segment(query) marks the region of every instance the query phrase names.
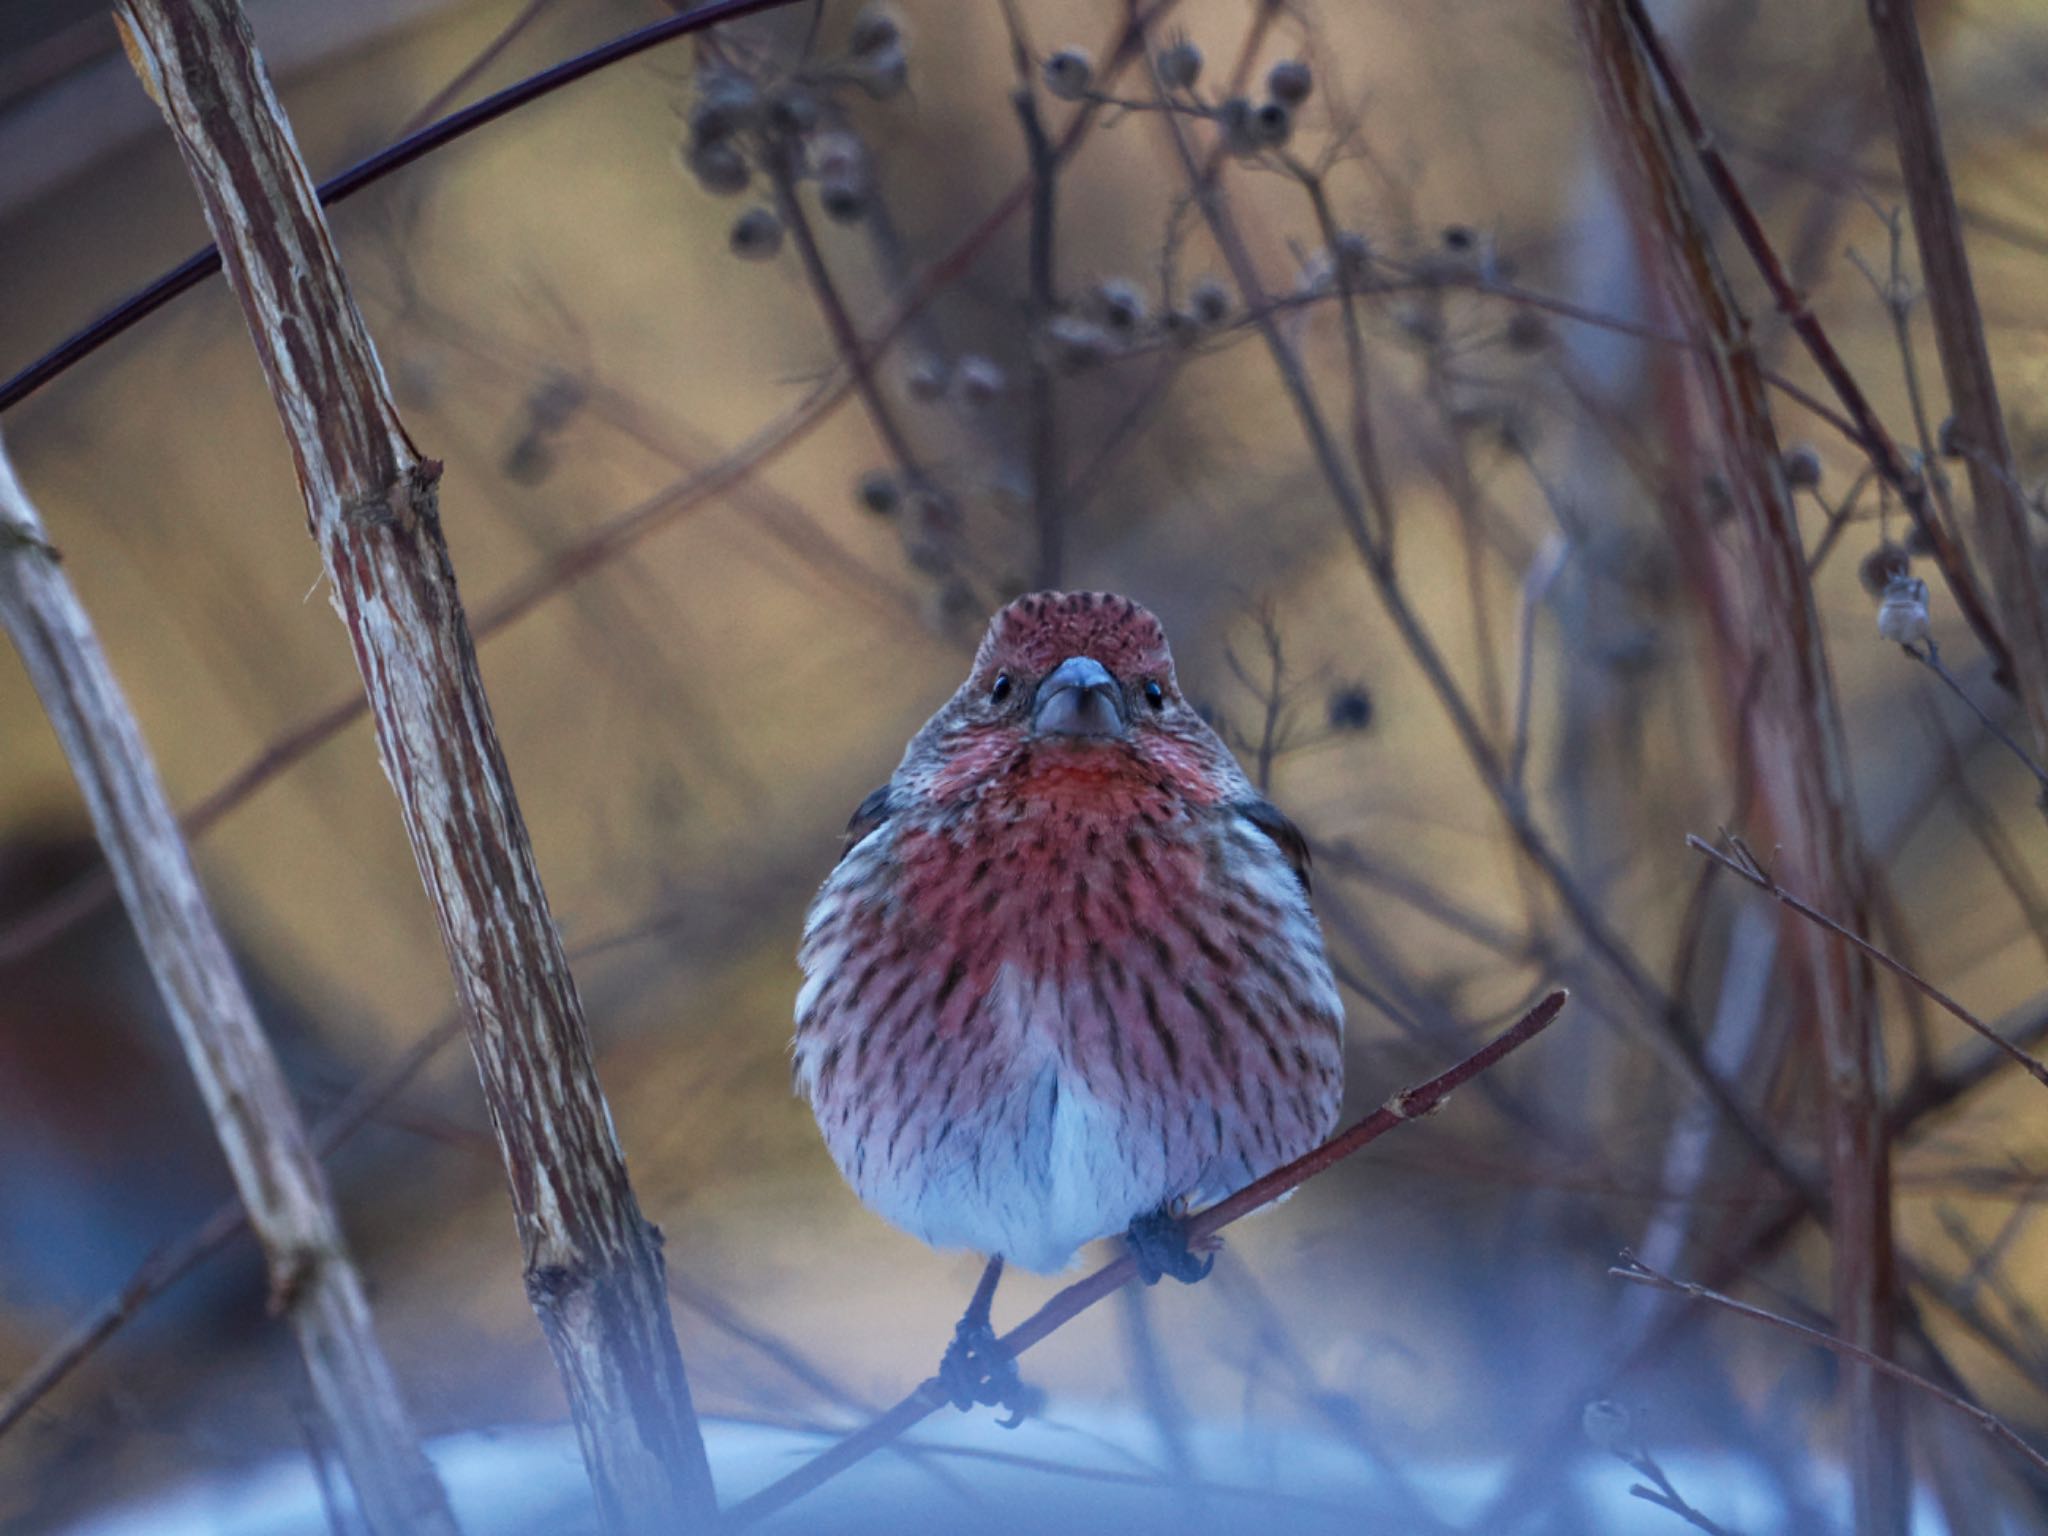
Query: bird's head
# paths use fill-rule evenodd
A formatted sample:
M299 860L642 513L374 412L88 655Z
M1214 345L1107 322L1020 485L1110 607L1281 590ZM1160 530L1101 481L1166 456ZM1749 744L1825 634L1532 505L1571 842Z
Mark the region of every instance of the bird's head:
M1168 782L1181 792L1209 801L1239 772L1226 747L1180 692L1164 630L1154 615L1127 597L1103 592L1041 592L1018 598L993 616L966 681L914 741L906 766L922 768L923 787L941 800L990 777L1041 775L1057 780L1139 778Z

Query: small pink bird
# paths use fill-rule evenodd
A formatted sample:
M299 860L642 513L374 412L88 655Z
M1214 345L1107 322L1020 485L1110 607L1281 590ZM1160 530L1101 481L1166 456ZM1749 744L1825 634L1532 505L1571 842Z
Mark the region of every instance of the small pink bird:
M1220 738L1180 694L1163 628L1145 608L1112 593L1046 593L1021 597L994 616L966 682L914 737L893 777L854 813L844 854L812 904L801 945L793 1072L838 1167L868 1206L934 1247L975 1249L991 1260L939 1373L957 1406L1000 1402L1021 1417L1024 1390L989 1326L989 1305L1004 1262L1054 1272L1092 1239L1125 1233L1145 1279L1199 1280L1213 1262L1190 1253L1180 1213L1223 1197L1324 1140L1336 1122L1343 1081L1342 1008L1309 902L1308 851L1300 832L1253 788Z

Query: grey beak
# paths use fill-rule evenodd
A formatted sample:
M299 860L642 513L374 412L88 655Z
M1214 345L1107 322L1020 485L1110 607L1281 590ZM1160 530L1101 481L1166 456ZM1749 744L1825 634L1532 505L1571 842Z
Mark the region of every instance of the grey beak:
M1067 658L1041 681L1034 699L1033 722L1036 733L1083 737L1120 737L1126 732L1122 693L1110 671L1088 656Z

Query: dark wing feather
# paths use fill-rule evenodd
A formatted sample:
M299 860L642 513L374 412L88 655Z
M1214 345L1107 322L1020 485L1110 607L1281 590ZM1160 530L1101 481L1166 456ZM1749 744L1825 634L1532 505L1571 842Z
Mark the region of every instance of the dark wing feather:
M1270 839L1286 857L1300 881L1305 895L1312 891L1310 872L1310 849L1306 838L1297 826L1275 806L1262 798L1235 803L1231 809Z
M841 855L841 860L867 836L888 820L894 809L891 797L891 785L885 784L866 796L855 811L848 823Z

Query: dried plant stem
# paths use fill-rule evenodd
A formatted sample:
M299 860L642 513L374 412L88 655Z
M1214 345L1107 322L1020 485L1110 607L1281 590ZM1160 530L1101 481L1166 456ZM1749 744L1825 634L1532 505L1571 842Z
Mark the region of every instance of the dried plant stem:
M1835 935L1898 976L1992 1044L2041 1083L2048 1087L2048 1067L2000 1035L1989 1025L1911 967L1783 888L1762 866L1741 839L1731 839L1732 855L1689 833L1686 840L1688 846L1719 864L1797 913Z
M1900 646L1907 656L1929 669L1973 712L1991 735L2012 753L2034 778L2041 792L2039 798L2044 807L2048 807L2048 771L1975 700L1941 660L1936 643L1930 637L1919 646L1908 644Z
M1691 1282L1681 1281L1643 1265L1632 1254L1624 1252L1619 1263L1608 1271L1614 1277L1706 1303L1768 1325L1857 1362L1932 1397L1972 1420L1983 1432L2007 1445L2042 1474L2048 1474L2048 1457L2028 1443L1997 1416L1892 1361L1873 1354L1850 1341Z
M1965 447L1976 538L1988 572L2010 651L2009 666L2039 754L2048 757L2048 606L2044 606L2006 424L2001 410L1916 15L1910 0L1868 0L1868 14L1884 76L1929 308L1957 435Z
M1047 590L1060 586L1065 562L1067 493L1059 427L1057 383L1050 362L1037 342L1041 329L1058 310L1055 261L1058 162L1041 121L1020 40L1018 45L1021 79L1013 98L1025 140L1033 191L1029 243L1029 303L1031 395L1031 474L1039 543L1036 585Z
M362 1283L348 1255L326 1182L282 1074L200 885L147 746L85 614L4 452L0 450L0 611L79 783L119 892L207 1107L239 1196L266 1255L273 1308L286 1316L298 1338L314 1393L372 1529L380 1536L454 1532L455 1524L398 1394L395 1378L375 1338Z
M1367 521L1365 501L1345 464L1298 353L1279 324L1252 255L1217 183L1202 175L1179 119L1164 112L1157 114L1169 134L1195 201L1261 335L1346 532L1360 557L1383 608L1442 709L1518 847L1556 893L1585 943L1635 997L1650 1025L1644 1037L1672 1069L1696 1088L1734 1125L1765 1167L1817 1208L1822 1198L1777 1149L1765 1126L1708 1067L1674 1000L1664 993L1608 922L1537 824L1524 794L1511 782L1503 762L1400 581L1388 553Z
M613 1532L671 1531L704 1524L716 1514L710 1474L668 1308L659 1235L640 1214L595 1070L581 1008L486 702L436 503L437 464L420 458L397 415L377 356L339 265L317 198L240 11L232 0L123 0L116 10L130 57L176 135L287 430L313 534L369 695L381 753L443 938L511 1186L530 1295L561 1372L602 1521Z
M1565 1005L1566 993L1555 990L1531 1009L1516 1024L1446 1071L1393 1097L1388 1103L1317 1148L1188 1219L1188 1240L1198 1245L1249 1213L1273 1202L1400 1125L1433 1114L1454 1090L1485 1072L1547 1028ZM726 1525L738 1529L773 1514L893 1441L947 1403L944 1387L934 1378L923 1383L891 1409L791 1473L727 1510ZM1059 1292L1029 1318L1001 1338L1001 1346L1013 1355L1020 1355L1137 1276L1136 1264L1127 1253Z
M1629 1491L1632 1496L1669 1511L1708 1536L1733 1536L1729 1529L1712 1520L1683 1497L1652 1454L1640 1448L1630 1452L1616 1452L1617 1456L1649 1482L1632 1485Z
M232 1200L218 1207L201 1225L150 1255L123 1285L46 1350L40 1359L0 1397L0 1435L7 1431L154 1298L224 1246L248 1225L248 1212ZM315 1155L323 1161L403 1090L435 1054L461 1034L461 1020L451 1016L428 1032L379 1073L357 1085L316 1124L310 1137Z
M793 238L803 269L842 362L882 443L905 480L913 487L929 487L930 479L899 421L875 374L873 356L863 344L828 265L798 191L795 174L782 151L770 152L767 166L779 213Z
M796 3L792 0L709 0L690 12L644 26L518 82L411 134L320 184L316 194L322 207L345 199L465 135L558 90L673 39L699 32L719 23ZM190 256L0 384L0 412L4 412L221 268L220 247L211 246Z
M1738 675L1728 680L1758 793L1800 882L1860 924L1869 901L1869 876L1856 826L1846 746L1817 611L1755 350L1708 240L1659 108L1637 0L1574 0L1573 13L1625 199L1641 221L1663 291L1696 343L1691 383L1742 530L1739 555L1720 558L1702 526L1679 513L1682 538L1707 554L1697 564ZM1834 1305L1847 1336L1876 1355L1890 1351L1896 1318L1889 1161L1881 1088L1883 1073L1875 994L1867 963L1810 931L1802 956L1813 995L1829 1179ZM1867 1372L1846 1378L1857 1524L1870 1534L1904 1530L1903 1429L1896 1394Z
M1930 502L1924 477L1912 469L1802 295L1795 289L1761 223L1692 100L1685 82L1640 0L1621 0L1628 21L1708 180L1779 308L1848 413L1856 440L1883 479L1897 491L1928 544L1961 611L2004 679L2013 678L2011 653L1979 589L1965 553L1954 541Z
M654 531L740 485L800 443L852 394L852 374L845 361L796 405L721 458L597 526L492 599L474 618L473 633L480 640L502 631L569 586L600 569ZM196 838L367 711L366 701L358 695L339 700L268 744L181 819L186 836ZM1029 178L1016 182L952 247L925 270L860 353L870 367L881 358L949 284L965 271L1029 199ZM89 874L0 929L0 965L7 965L49 943L111 899L113 885L102 873ZM1058 138L1054 150L1062 163L1076 151L1093 120L1084 109ZM1105 73L1121 68L1136 51L1134 22L1120 34L1105 65ZM1140 21L1166 13L1178 0L1157 0ZM1272 13L1264 3L1257 14L1261 22Z

